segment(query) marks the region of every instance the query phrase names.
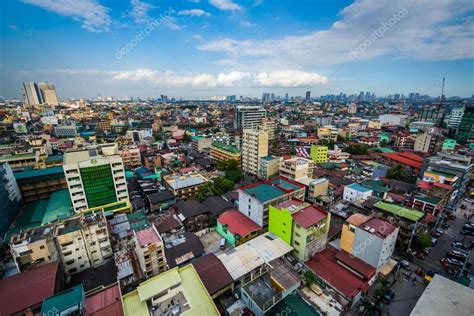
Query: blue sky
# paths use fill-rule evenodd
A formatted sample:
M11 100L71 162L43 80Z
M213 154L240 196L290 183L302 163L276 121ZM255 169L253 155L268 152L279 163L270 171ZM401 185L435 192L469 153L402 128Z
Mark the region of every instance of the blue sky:
M397 1L363 0L359 1L273 0L3 0L0 5L1 75L0 96L7 98L20 97L20 84L24 81L47 81L55 83L60 98L92 98L99 95L154 97L164 94L179 97L192 98L228 95L261 96L262 91L278 94L303 95L307 89L315 95L372 91L379 95L415 92L436 96L440 93L441 77L446 76L446 95L471 96L474 92L474 2L462 0L401 0Z

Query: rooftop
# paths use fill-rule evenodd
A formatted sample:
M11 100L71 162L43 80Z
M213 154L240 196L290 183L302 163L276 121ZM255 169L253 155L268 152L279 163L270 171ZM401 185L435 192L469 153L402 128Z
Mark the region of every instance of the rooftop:
M226 151L236 154L240 153L240 150L236 147L231 145L221 144L223 143L219 143L215 142L217 143L212 143L212 146L217 148Z
M327 212L324 211L312 205L310 205L292 214L293 219L300 225L304 227L305 228L307 228L318 223L323 220L327 219Z
M298 183L294 181L281 177L277 177L266 181L258 182L258 183L241 188L240 190L248 194L253 196L262 202L266 202L277 198L291 192L304 188L304 185Z
M391 153L380 153L379 155L405 165L418 169L420 169L422 165L422 162L423 158L419 156L414 154L407 155L407 153L402 153L395 152ZM420 158L421 158L421 162L420 163Z
M368 227L369 231L370 232L384 238L386 237L396 230L396 226L385 220L384 220L377 218L372 218L370 219L364 223L363 228Z
M349 298L353 298L361 291L366 291L370 288L368 282L361 279L355 274L341 265L337 263L336 254L339 252L333 248L329 247L318 253L310 260L305 262L305 265L314 272L322 279L345 296Z
M82 305L84 300L84 290L82 285L78 285L56 294L50 297L46 298L43 302L41 310L41 315L50 315L61 314L69 309Z
M48 297L54 294L59 266L58 262L55 261L31 270L24 271L24 272L4 279L0 279L0 297L1 315L9 315L21 312L28 308L37 306L41 304L44 298Z
M271 233L266 233L228 251L219 255L218 257L224 265L234 280L237 280L249 272L262 265L270 262L290 252L293 248L280 238Z
M19 172L15 172L14 175L17 180L32 178L37 177L47 176L59 174L64 174L63 167L61 166L57 166L59 167L54 167L43 169L32 169Z
M152 244L158 243L162 241L158 233L154 227L153 226L148 228L140 230L135 232L140 247L146 247Z
M435 275L422 294L411 313L410 316L423 316L427 315L434 316L457 315L474 315L474 305L471 300L474 296L474 290L451 280L440 275L436 274Z
M357 191L362 192L368 192L372 190L370 189L365 187L357 183L353 183L349 185L346 186Z
M222 263L212 252L195 260L192 264L199 275L200 278L211 296L228 286L234 281L231 276Z
M173 190L176 190L194 186L208 182L208 180L203 176L199 174L191 174L193 175L181 176L176 175L172 176L168 176L164 177L164 179Z
M217 220L223 225L227 225L227 229L234 235L238 234L242 237L252 232L257 231L261 229L261 227L237 210L233 210L223 213Z
M405 218L412 221L418 221L423 218L424 214L423 212L401 206L400 205L392 204L380 201L380 202L375 203L374 206L379 209L393 214L394 215Z
M104 289L86 298L85 303L85 308L88 315L94 316L107 315L123 316L123 309L121 299L121 295L119 287L117 283L116 285Z
M148 308L147 303L151 298L160 295L154 302L158 309L153 313L164 314L169 308L170 304L174 303L181 315L220 315L207 291L200 279L198 274L192 265L188 265L181 268L174 268L158 275L140 284L135 291L129 293L123 296L124 311L126 315L141 316L150 315ZM176 300L180 306L176 306ZM172 301L172 298L177 299Z

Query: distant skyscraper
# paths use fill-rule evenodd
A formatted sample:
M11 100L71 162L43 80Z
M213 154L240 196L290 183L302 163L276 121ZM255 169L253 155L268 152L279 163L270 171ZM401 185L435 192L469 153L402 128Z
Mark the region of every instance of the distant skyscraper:
M56 93L55 86L52 84L44 82L37 83L31 82L24 83L22 88L24 97L24 101L25 105L31 106L44 104L53 105L59 105L58 99Z
M270 101L270 94L268 93L263 93L262 96L262 103L269 103Z
M38 85L41 95L42 99L42 103L55 106L59 105L59 104L55 88L56 87L52 84L44 82L39 82Z
M288 102L289 98L288 100L288 93L286 93L285 96L285 102Z
M34 105L38 105L42 103L40 98L41 94L39 93L39 89L36 83L32 82L25 82L27 83L23 83L23 87L22 88L24 97L24 101L25 105L33 106Z
M308 102L311 100L311 91L306 91L306 94L305 101Z
M168 98L167 95L161 95L161 101L164 102L168 102Z

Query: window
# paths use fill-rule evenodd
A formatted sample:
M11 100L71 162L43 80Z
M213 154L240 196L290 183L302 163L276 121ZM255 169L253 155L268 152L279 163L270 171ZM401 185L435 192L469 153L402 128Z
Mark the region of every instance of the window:
M295 245L299 246L300 245L299 242L295 241L295 243L294 241Z
M46 247L43 245L42 245L38 248L43 249Z

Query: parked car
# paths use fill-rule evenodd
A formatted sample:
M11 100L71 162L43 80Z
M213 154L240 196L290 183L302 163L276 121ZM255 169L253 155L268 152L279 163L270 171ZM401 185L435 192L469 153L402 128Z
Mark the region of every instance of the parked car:
M444 230L439 228L438 228L434 230L433 230L431 234L432 236L437 237L442 236L440 235L444 234Z
M472 248L472 244L468 246L463 243L464 242L458 241L453 241L452 243L452 247L454 248L461 249L467 251L468 251Z
M463 254L467 257L469 253L469 250L461 249L463 248L452 247L452 250L458 252L462 253Z
M464 263L456 259L446 258L441 258L442 262L444 265L453 266L463 266L464 264Z
M467 254L463 252L457 251L453 249L450 253L454 255L462 257L466 259L467 259L468 255Z
M393 299L395 296L395 294L393 290L389 289L385 294L383 298L382 299L384 303L389 304L390 304Z
M438 239L434 237L432 237L432 246L435 246L437 243Z
M474 203L474 198L466 198L465 201L470 203Z
M474 230L466 229L463 227L460 232L461 234L469 236L474 236Z
M407 260L403 260L400 262L400 266L406 270L409 271L411 271L410 265L408 261Z
M464 204L463 204L459 207L463 210L467 209L467 206Z

